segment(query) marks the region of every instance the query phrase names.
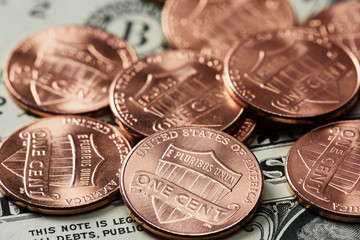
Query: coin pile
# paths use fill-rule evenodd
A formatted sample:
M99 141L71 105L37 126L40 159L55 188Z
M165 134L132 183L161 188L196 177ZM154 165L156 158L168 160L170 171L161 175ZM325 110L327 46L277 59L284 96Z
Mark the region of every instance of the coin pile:
M11 95L20 106L37 115L45 117L18 129L0 145L0 188L12 201L31 210L49 214L74 214L94 209L114 199L119 191L132 216L148 229L164 237L202 237L215 238L232 232L244 225L254 214L261 201L264 185L264 178L257 159L244 143L249 143L254 132L258 116L282 123L298 124L323 122L337 117L357 102L360 83L356 33L360 25L355 15L360 11L360 2L339 3L313 17L302 27L295 27L294 13L286 0L217 0L211 1L167 0L163 8L162 23L164 32L169 44L173 49L138 60L134 50L126 41L103 30L86 26L59 26L39 32L22 42L10 55L4 69L4 80ZM359 207L356 203L360 173L357 147L360 135L360 121L343 121L322 126L310 132L296 142L288 154L285 169L290 186L300 201L325 216L346 221L358 221L360 216ZM82 115L98 116L110 109L121 130L100 120ZM340 22L338 17L345 14L350 19Z

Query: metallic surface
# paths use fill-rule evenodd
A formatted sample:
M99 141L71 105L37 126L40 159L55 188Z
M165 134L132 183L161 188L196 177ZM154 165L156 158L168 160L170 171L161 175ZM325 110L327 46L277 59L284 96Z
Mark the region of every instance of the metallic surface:
M197 50L223 60L227 52L235 42L246 36L260 31L290 27L295 25L295 18L293 10L287 1L283 0L186 0L169 0L165 2L162 17L162 23L165 36L170 46L177 48L188 48Z
M311 131L296 141L289 152L285 162L285 173L290 186L297 198L307 207L326 217L343 221L353 221L357 222L360 220L359 201L360 159L359 160L360 148L360 120L344 121L330 123L317 128Z
M235 129L230 132L230 135L237 139L238 140L246 144L250 144L253 139L253 138L255 135L255 131L257 127L257 125L256 118L252 116L241 116L238 121L238 125Z
M234 101L226 91L221 75L223 70L223 64L217 60L189 50L172 50L153 55L137 62L132 66L121 73L113 82L110 89L110 106L119 124L127 130L138 136L147 136L153 133L173 127L189 125L209 127L220 130L228 130L243 112L243 108Z
M324 38L329 38L330 40L346 46L354 53L358 60L360 59L360 38L359 34L360 28L360 2L356 1L351 1L347 2L343 2L335 4L328 8L322 11L316 15L311 18L303 25L318 29L320 35Z
M289 123L308 123L325 120L337 116L345 111L354 104L358 96L359 82L359 66L355 56L348 50L330 42L319 38L303 29L289 29L260 33L256 34L234 46L227 56L224 69L227 86L233 97L245 106L249 106L260 114L274 120Z
M132 62L137 60L137 56L131 46L121 39L100 29L84 26L60 26L41 31L28 38L13 51L9 57L4 68L4 80L8 89L12 96L20 106L37 114L43 116L55 114L90 114L108 107L109 103L108 97L108 89L115 75L124 69L130 66Z
M220 237L237 229L249 219L259 205L263 190L263 175L257 160L248 148L239 141L227 134L213 129L194 127L180 127L153 134L136 145L123 164L120 180L120 189L126 205L137 220L150 230L163 236L172 237Z
M17 204L35 211L51 214L70 214L84 212L102 206L115 198L118 192L119 186L118 180L122 163L130 149L130 145L124 136L114 127L99 120L86 117L74 116L58 116L45 118L35 121L17 130L2 143L0 150L0 187L4 195Z

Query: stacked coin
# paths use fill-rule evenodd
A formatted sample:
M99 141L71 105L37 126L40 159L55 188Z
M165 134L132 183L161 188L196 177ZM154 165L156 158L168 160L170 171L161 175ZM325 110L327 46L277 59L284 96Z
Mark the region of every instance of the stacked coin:
M308 22L304 28L294 28L294 14L286 0L231 0L185 1L167 0L164 6L162 23L169 45L177 49L151 55L139 60L131 46L125 41L101 29L82 26L61 26L42 31L24 41L12 52L5 66L4 79L9 92L20 106L40 116L59 115L38 120L16 131L4 141L0 148L0 186L4 194L20 205L35 211L51 214L67 214L83 212L100 206L112 200L119 187L126 205L137 220L150 230L165 237L221 237L243 226L253 215L260 203L264 184L263 175L257 159L241 141L250 141L256 125L256 116L266 117L277 122L294 124L319 122L335 118L351 107L358 98L359 84L359 62L351 50L356 49L349 39L354 36L352 27L349 32L332 22L337 17L325 18L321 13ZM326 203L324 207L315 207L320 214L342 220L358 220L358 215L348 216L354 210L358 177L356 156L360 124L356 121L330 124L316 130L300 139L289 153L286 166L286 175L296 195L307 205L320 205ZM123 131L96 119L68 114L103 114L110 103L116 121ZM346 3L333 6L340 11L356 11L359 3ZM335 195L345 199L345 193L351 196L349 200L333 202ZM130 153L130 142L138 142ZM344 44L352 47L350 51Z
M336 4L313 17L301 28L295 28L289 19L291 18L285 1L189 1L174 1L168 0L165 4L163 14L163 25L165 35L171 47L195 49L204 53L210 54L224 62L224 71L223 78L230 95L249 112L282 123L298 124L323 122L337 117L353 106L358 99L360 82L358 43L357 33L360 26L358 17L360 2L350 2ZM358 179L356 167L360 162L356 160L356 144L359 130L355 123L344 123L345 127L324 127L328 132L317 130L297 142L287 157L286 175L295 194L306 207L310 206L322 215L345 221L358 221L356 198L356 186ZM275 8L281 13L275 16L272 12ZM303 165L303 170L297 167ZM260 21L265 24L256 24Z
M110 82L114 79L110 92L111 106L119 124L137 139L147 136L151 139L140 145L142 151L157 141L162 141L160 152L177 145L176 149L186 156L185 165L177 172L179 181L171 184L178 189L173 192L173 200L179 204L173 208L176 217L179 211L183 217L177 216L175 221L184 224L190 219L204 226L201 231L195 232L173 233L172 229L166 230L164 235L195 236L200 235L219 236L239 228L252 216L259 205L263 190L263 177L256 159L238 139L247 140L257 124L252 117L243 115L244 109L233 100L226 90L222 79L223 65L219 60L191 50L175 50L153 55L139 61L131 47L124 41L100 29L78 26L64 26L45 30L28 38L12 52L6 64L4 76L7 88L17 103L23 108L46 118L31 123L17 130L2 143L0 150L1 173L0 184L2 192L14 202L31 210L49 214L74 214L97 208L114 199L119 188L119 173L124 159L130 151L130 139L115 128L99 120L70 114L97 114L107 107ZM174 137L174 126L197 126L192 129L177 130L190 134L187 138L166 142ZM156 179L170 184L173 180L162 174ZM169 163L173 168L179 159L176 155ZM160 197L172 189L169 184L161 193ZM217 130L233 132L237 139ZM189 181L193 181L192 187L185 186ZM231 200L238 195L242 195L239 200ZM229 150L221 150L224 145ZM154 213L161 211L155 207ZM197 206L203 198L207 199ZM225 200L226 195L233 196ZM157 227L148 227L157 231ZM187 144L182 143L191 139Z
M136 53L126 41L101 29L84 26L60 26L36 33L18 45L8 58L4 72L4 80L11 95L20 106L40 116L61 115L38 120L17 130L2 143L0 150L0 186L4 194L18 204L32 210L50 214L71 214L87 211L108 203L118 195L120 168L131 147L127 136L116 128L100 120L79 116L72 116L68 114L85 114L98 115L109 109L109 87L114 77L137 60Z
M359 222L360 217L359 212L358 196L359 190L358 188L359 174L358 166L360 166L358 148L360 129L360 124L359 120L350 120L328 123L313 130L297 140L288 153L285 164L285 173L291 189L298 200L306 207L321 215L332 219L350 222ZM358 35L357 33L360 28L360 22L358 16L360 9L360 2L346 2L336 4L312 17L303 25L317 31L317 33L323 40L323 42L333 42L353 53L357 59L354 62L356 67L359 68ZM338 83L337 91L342 87L344 82L348 81L349 77L349 72L344 80ZM345 65L348 71L350 65ZM348 87L349 92L354 90ZM336 73L331 70L331 74Z

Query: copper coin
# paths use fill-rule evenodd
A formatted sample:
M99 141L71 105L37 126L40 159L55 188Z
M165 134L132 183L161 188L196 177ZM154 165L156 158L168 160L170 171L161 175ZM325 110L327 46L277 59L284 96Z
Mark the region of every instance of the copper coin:
M351 120L326 124L311 131L296 141L289 152L285 162L285 173L290 186L294 193L303 204L307 207L314 210L323 216L338 220L347 221L354 221L358 222L360 219L360 204L359 200L360 192L359 184L360 176L360 120L349 121Z
M350 51L330 42L325 41L302 29L288 29L255 34L234 46L227 56L225 63L225 76L228 88L234 97L245 106L249 106L260 114L277 121L289 123L308 123L325 120L337 116L345 111L356 102L359 85L359 67L356 58Z
M119 188L119 175L122 162L130 151L130 146L128 142L115 127L96 119L77 116L58 116L40 119L17 130L3 142L0 148L0 187L4 195L8 197L15 203L34 211L51 214L70 214L84 212L102 206L115 198Z
M37 114L43 116L54 114L90 114L109 106L108 90L112 80L119 71L130 66L138 58L131 46L121 39L100 29L84 26L60 26L41 31L23 41L10 55L4 68L4 78L6 85L12 96L20 106Z
M245 115L246 116L241 116L238 121L238 125L235 129L230 132L230 135L237 139L238 140L246 144L249 144L253 139L255 131L257 127L257 123L254 117L247 116Z
M343 2L335 4L312 17L305 23L305 26L316 28L322 36L327 38L338 43L343 44L349 48L356 56L359 61L360 57L360 38L359 34L360 28L360 18L358 17L360 13L360 2L356 1L350 1L348 2Z
M295 25L295 15L289 3L285 0L183 0L179 1L175 0L169 0L165 2L162 15L162 23L164 34L170 46L177 48L188 48L201 51L223 60L230 47L239 39L250 34L266 30L284 28L290 27Z
M243 108L235 102L227 92L222 78L223 64L217 60L189 50L172 50L150 56L137 62L132 66L122 72L112 84L110 91L110 106L119 124L127 130L138 136L148 136L156 132L173 127L187 125L209 127L220 130L225 130L231 126L243 112Z
M257 160L248 148L239 141L224 132L206 128L194 127L180 127L153 134L136 145L123 164L120 180L120 188L125 204L137 220L150 230L160 235L170 237L220 237L237 229L249 219L259 205L263 190L263 175Z

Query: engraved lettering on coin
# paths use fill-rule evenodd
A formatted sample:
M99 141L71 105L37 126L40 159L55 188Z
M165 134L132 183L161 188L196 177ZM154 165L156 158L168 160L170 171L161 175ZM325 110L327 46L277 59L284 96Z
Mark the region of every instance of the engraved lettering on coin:
M253 210L258 204L262 193L263 183L263 177L257 161L250 151L240 142L232 137L220 131L197 127L182 127L156 133L146 138L138 144L128 156L124 164L121 175L121 191L125 203L134 215L144 226L161 235L176 237L183 236L205 236L212 234L228 233L230 228L236 229L242 221L252 214Z
M98 207L110 201L119 186L117 180L122 162L130 150L128 141L112 126L95 119L80 117L59 117L45 118L31 123L18 130L2 143L0 150L1 155L0 162L0 169L2 173L0 177L0 186L8 197L22 206L26 206L34 210L47 213L62 214L81 212Z
M218 60L187 50L173 50L150 56L136 63L131 67L125 70L113 83L110 90L111 108L119 123L126 129L138 135L147 136L155 132L168 129L172 127L189 125L196 126L205 126L225 130L231 126L243 112L243 108L236 103L226 91L221 75L222 65Z
M152 203L158 219L160 223L170 223L185 220L190 217L194 217L209 224L223 224L241 207L237 204L231 204L229 209L222 207L216 204L228 194L241 178L242 174L234 172L226 167L218 160L213 152L196 152L183 149L174 146L170 144L159 161L155 174L144 171L138 171L134 173L130 187L131 190L140 190L152 196ZM197 177L188 189L182 180L191 174L186 175L184 174L189 171L190 171ZM179 211L177 215L164 216L159 213L163 212L164 204L174 212ZM214 185L207 191L203 191L210 182ZM185 172L182 176L175 177L179 171ZM217 196L213 196L212 192L219 192ZM180 170L173 172L178 167ZM171 173L168 169L171 169Z
M234 47L227 57L225 65L225 74L229 89L240 102L275 120L291 123L298 122L310 122L319 119L323 120L338 115L355 102L359 85L359 69L354 56L348 51L336 45L324 42L303 30L281 30L273 32L265 32L256 34Z
M137 58L135 53L125 41L100 29L82 26L65 26L48 29L31 36L22 43L12 52L4 69L4 78L7 88L21 106L39 115L60 114L76 114L94 112L105 108L108 104L108 89L113 78L122 69L130 66ZM66 35L66 40L62 37Z
M355 120L330 123L315 129L305 135L298 140L292 148L287 156L285 168L287 179L291 187L300 200L322 215L338 220L349 221L358 221L360 214L358 200L359 190L358 185L360 178L359 162L360 146L360 125L359 121Z
M230 134L237 139L242 142L246 144L249 144L253 139L254 135L257 125L257 123L254 117L246 117L246 115L243 117L242 115L237 121L239 124L235 128Z

